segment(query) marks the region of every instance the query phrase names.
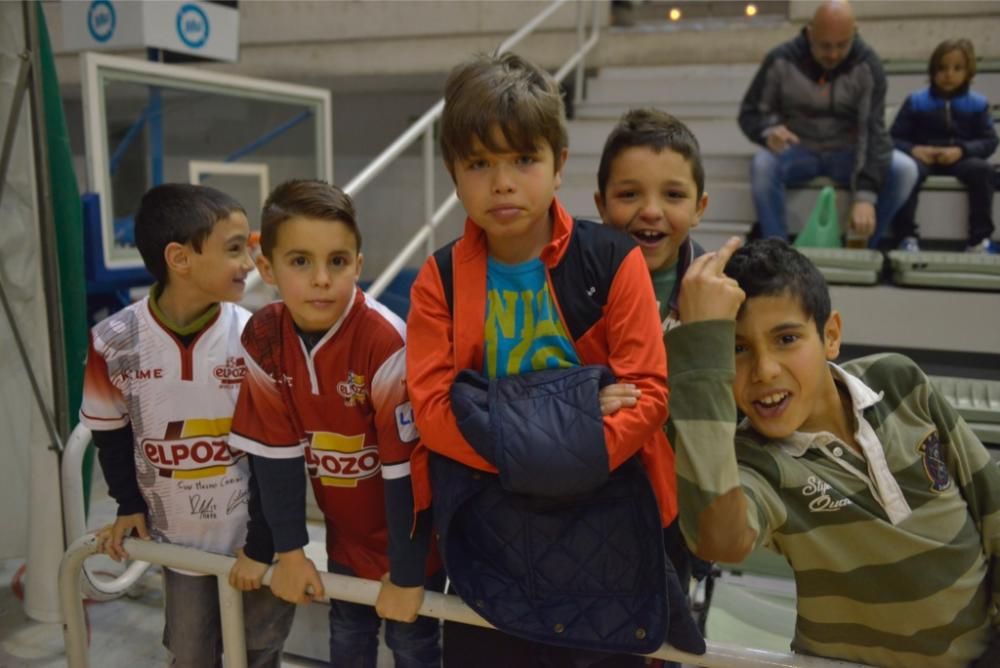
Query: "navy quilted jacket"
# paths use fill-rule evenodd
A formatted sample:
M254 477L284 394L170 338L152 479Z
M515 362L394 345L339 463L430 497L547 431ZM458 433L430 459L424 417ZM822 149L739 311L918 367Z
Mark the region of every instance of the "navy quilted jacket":
M988 158L997 148L998 141L987 99L981 94L967 90L949 98L937 94L935 89L929 87L908 96L897 114L891 129L891 134L896 147L909 154L915 145L946 146L958 146L962 148L964 157Z
M435 454L431 459L435 525L450 581L461 598L501 631L534 641L600 651L643 653L654 651L666 640L679 649L702 654L706 646L691 617L671 563L665 558L657 501L637 457L609 473L597 392L613 380L609 370L596 365L569 369L547 370L490 380L468 369L459 374L451 390L452 407L464 438L501 472L495 476Z

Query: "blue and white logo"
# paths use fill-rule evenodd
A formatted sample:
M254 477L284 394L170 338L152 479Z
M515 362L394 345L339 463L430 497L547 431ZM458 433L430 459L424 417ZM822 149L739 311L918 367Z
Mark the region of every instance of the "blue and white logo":
M176 25L178 36L185 45L193 49L203 47L208 40L210 29L209 20L205 12L198 6L190 3L181 6L176 16Z
M95 41L103 43L107 41L113 36L116 25L116 13L112 3L108 0L94 0L90 5L87 15L87 27L91 36Z

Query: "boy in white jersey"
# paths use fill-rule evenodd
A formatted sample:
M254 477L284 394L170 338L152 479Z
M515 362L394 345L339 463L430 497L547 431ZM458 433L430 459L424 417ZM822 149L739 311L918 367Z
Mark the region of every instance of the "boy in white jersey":
M242 296L246 277L253 267L248 251L249 228L244 209L232 198L209 187L167 183L147 191L135 216L136 244L155 282L149 296L100 322L93 329L84 384L81 422L91 429L110 494L118 503L118 519L98 535L101 549L117 560L128 558L121 542L128 534L230 555L244 542L249 503L256 503L256 493L251 494L248 457L228 447L228 435L239 387L246 370L239 338L250 313L232 303ZM172 655L171 666L218 666L222 651L216 578L164 569L165 623L163 642ZM264 590L244 594L248 666L280 667L281 646L291 624L294 609ZM263 543L271 542L268 532L254 531ZM270 544L256 547L261 553L271 549Z

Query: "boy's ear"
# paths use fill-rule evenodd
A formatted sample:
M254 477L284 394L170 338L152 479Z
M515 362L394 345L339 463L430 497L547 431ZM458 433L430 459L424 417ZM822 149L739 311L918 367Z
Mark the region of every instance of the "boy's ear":
M264 282L270 285L276 285L276 281L274 277L272 265L266 256L262 253L257 256L255 262L258 270Z
M595 191L593 195L595 205L602 221L606 222L605 215L605 201L603 196L600 191Z
M359 252L357 256L356 268L355 281L359 280L362 273L364 258L363 254Z
M824 346L826 358L831 361L835 360L839 356L842 339L842 322L841 317L838 311L832 311L824 327Z
M695 222L691 227L695 227L699 224L707 209L709 201L709 196L707 192L703 192L696 206L695 218Z
M194 251L190 246L176 242L171 242L164 248L164 259L169 273L185 276L189 273L191 264L191 255Z
M561 186L562 172L568 158L568 148L564 147L558 156L555 156L555 189L557 189Z

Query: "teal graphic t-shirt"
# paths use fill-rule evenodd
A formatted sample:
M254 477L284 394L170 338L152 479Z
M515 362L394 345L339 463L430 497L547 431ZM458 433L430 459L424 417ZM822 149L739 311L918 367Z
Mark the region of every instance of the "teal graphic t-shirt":
M562 322L550 292L543 263L537 258L514 265L503 264L489 257L487 271L487 305L484 332L485 348L484 373L490 378L521 374L537 370L580 366L580 361Z

